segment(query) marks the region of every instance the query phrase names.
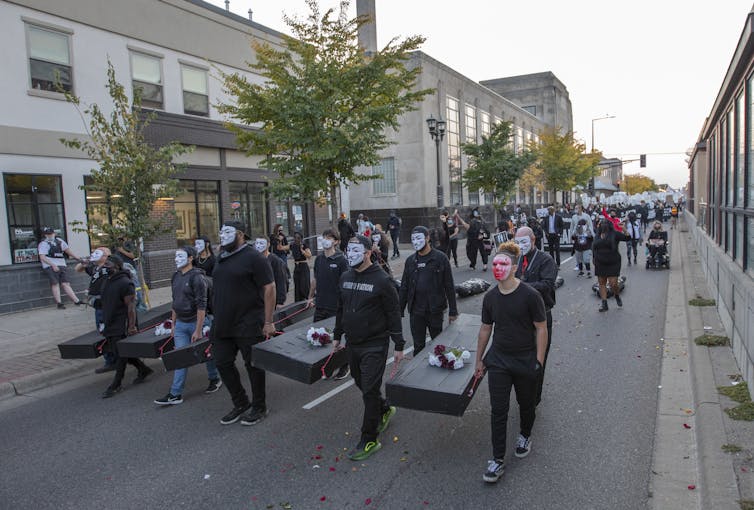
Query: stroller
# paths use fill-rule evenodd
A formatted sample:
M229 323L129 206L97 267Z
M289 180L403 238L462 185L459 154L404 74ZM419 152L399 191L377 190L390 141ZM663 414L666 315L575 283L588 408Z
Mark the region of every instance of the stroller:
M670 258L668 250L669 245L666 236L663 238L647 239L647 250L646 269L670 269Z

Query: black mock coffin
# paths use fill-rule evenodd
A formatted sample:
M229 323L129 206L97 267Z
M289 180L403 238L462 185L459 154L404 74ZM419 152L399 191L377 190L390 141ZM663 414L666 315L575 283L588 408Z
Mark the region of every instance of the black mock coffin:
M282 307L276 310L273 315L273 323L278 331L283 331L294 324L305 320L309 323L314 314L315 308L313 307L308 307L308 301L299 301Z
M386 382L386 396L391 405L416 410L458 416L462 416L476 391L480 381L474 381L476 347L481 317L476 315L460 314L457 320L451 324L422 351L411 360L403 362L395 376ZM471 352L471 357L460 370L445 369L429 365L428 359L435 346L440 344L450 347L462 348Z
M154 329L149 329L136 335L120 340L116 343L118 355L125 358L158 358L173 349L174 345L174 341L171 335L155 335Z
M306 338L307 332L310 327L323 327L333 331L335 323L335 316L327 319L313 323L300 324L277 336L253 346L252 355L252 361L254 366L303 383L311 384L321 379L321 368L326 362L328 373L346 363L347 359L345 350L341 350L335 353L328 362L333 346L314 347L310 345Z
M166 352L162 355L162 360L166 370L174 370L184 368L203 363L212 359L211 345L209 338L203 338L186 346Z
M92 331L57 345L62 359L87 359L96 358L101 355L106 341L98 331ZM137 314L138 323L140 328L144 328L154 326L170 318L171 312L171 304L168 303L151 309L146 312Z

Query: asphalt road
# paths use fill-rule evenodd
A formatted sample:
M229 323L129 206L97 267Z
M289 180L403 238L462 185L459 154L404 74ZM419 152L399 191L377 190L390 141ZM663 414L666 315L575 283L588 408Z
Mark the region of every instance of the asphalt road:
M132 386L108 401L98 398L112 374L88 377L0 405L0 509L196 508L257 509L376 508L645 509L652 455L666 295L667 272L648 272L642 266L623 269L628 278L622 310L611 301L609 313L597 313L599 302L590 289L594 281L576 277L572 259L561 264L565 285L557 291L553 345L549 359L542 405L538 408L531 455L519 460L510 453L518 427L518 408L513 403L509 425L509 454L505 476L492 487L481 480L490 454L489 395L484 381L462 419L400 409L383 438L383 449L362 464L349 461L343 454L357 441L362 407L360 395L353 385L307 410L304 406L348 381L321 381L309 386L269 374L267 385L270 416L256 427L220 426L219 419L232 407L226 390L205 396L206 373L201 366L190 370L183 405L157 409L151 401L167 393L172 375L161 372L144 385ZM459 300L460 312L480 314L481 296ZM456 282L481 276L493 281L491 272L455 270ZM129 366L126 381L136 376Z

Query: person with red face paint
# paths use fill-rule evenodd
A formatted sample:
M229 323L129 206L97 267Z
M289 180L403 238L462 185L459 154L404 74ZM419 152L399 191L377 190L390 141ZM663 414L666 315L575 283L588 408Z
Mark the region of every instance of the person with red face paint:
M487 292L483 298L481 325L478 336L475 377L482 377L487 370L491 407L491 433L493 456L483 477L484 482L496 483L504 472L504 461L506 449L507 425L511 388L515 388L520 415L520 432L516 444L515 455L520 458L527 457L531 448L531 434L535 419L537 382L544 363L547 340L545 305L539 292L515 277L520 250L515 242L510 241L501 244L493 261L493 274L498 284ZM484 354L491 336L492 344L488 352Z

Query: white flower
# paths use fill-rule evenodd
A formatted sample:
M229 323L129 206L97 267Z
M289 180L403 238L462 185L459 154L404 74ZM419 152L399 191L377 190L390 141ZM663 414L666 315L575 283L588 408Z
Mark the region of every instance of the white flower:
M435 354L430 354L429 357L429 365L431 366L435 366L440 367L441 363L438 356L434 355Z
M446 353L444 354L448 362L457 360L456 356L450 351L446 351Z
M464 365L463 361L459 359L454 362L453 369L456 370L461 369Z
M461 359L464 360L469 360L471 357L471 355L469 351L465 350L462 353Z

